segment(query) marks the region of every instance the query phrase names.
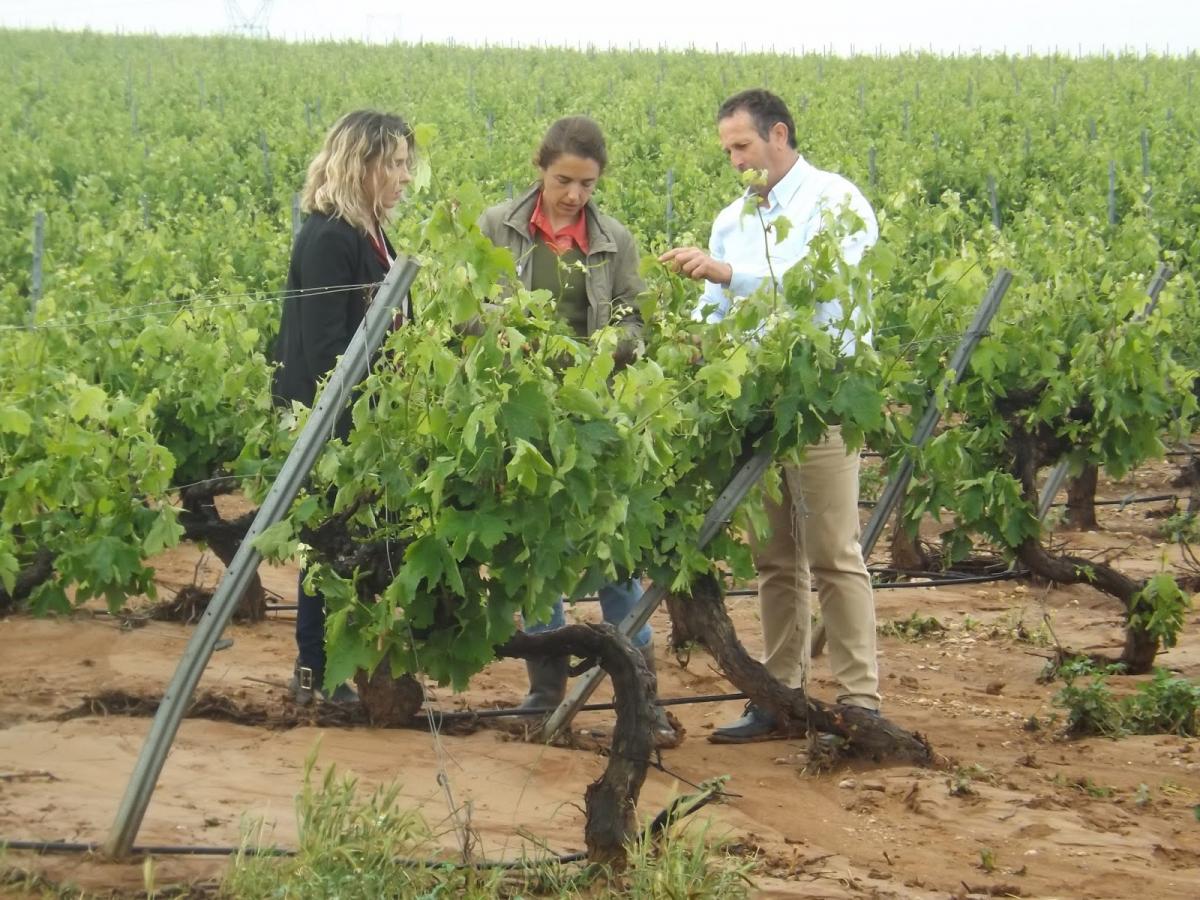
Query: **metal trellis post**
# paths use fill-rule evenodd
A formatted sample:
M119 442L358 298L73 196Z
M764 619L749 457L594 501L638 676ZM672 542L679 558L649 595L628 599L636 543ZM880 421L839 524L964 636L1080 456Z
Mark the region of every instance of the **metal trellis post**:
M987 189L991 210L993 226L999 231L1002 227L1002 221L998 197L997 183L994 175L989 174L987 177Z
M321 393L301 433L191 637L157 711L104 846L105 855L118 858L129 854L187 707L218 640L244 591L262 560L253 542L265 529L283 519L326 442L353 389L365 376L370 358L382 342L393 320L394 312L409 289L419 268L414 261L402 258L393 265L365 317Z
M33 224L32 258L31 271L29 325L31 329L35 323L37 305L41 297L43 288L43 263L45 222L46 216L44 211L38 210L35 214Z
M268 141L265 132L260 130L259 140L262 158L265 192L269 198L273 192L273 183L270 162L270 153Z
M963 336L947 368L953 373L954 384L960 383L965 376L971 355L986 332L1012 280L1012 273L1002 267L996 274L977 311L973 320ZM906 455L891 475L862 534L860 542L864 559L868 557L882 534L888 520L903 497L914 468L913 456ZM941 416L935 400L935 395L931 392L924 412L913 433L912 442L913 449L919 449L931 438ZM824 648L826 634L823 622L812 634L811 655L818 656Z
M673 198L674 176L673 169L668 168L666 175L666 213L665 217L666 233L666 241L668 246L672 244L673 223L674 215Z
M1107 209L1108 223L1111 225L1116 225L1118 221L1116 188L1117 186L1117 170L1115 160L1110 160L1108 168L1108 193L1107 197L1108 211Z

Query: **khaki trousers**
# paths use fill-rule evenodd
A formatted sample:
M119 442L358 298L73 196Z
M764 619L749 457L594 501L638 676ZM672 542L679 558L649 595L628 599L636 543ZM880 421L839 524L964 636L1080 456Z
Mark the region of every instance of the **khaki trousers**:
M783 485L781 502L765 501L771 536L751 541L759 576L759 592L765 648L763 663L771 674L791 687L807 687L811 622L810 575L815 582L826 632L830 667L841 688L837 701L877 710L880 703L876 646L875 605L869 577L861 552L858 511L859 481L859 455L847 452L839 427L833 425L822 442L806 447L802 463L782 465Z

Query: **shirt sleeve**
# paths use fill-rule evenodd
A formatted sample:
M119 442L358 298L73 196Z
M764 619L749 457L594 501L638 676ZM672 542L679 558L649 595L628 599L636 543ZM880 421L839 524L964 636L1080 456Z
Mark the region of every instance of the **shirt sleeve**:
M862 221L862 227L843 237L840 243L841 256L846 264L857 267L865 253L878 239L878 224L871 207L859 190L847 182L842 182L836 189L828 191L822 197L821 209L839 212L848 209L858 215ZM844 308L840 296L819 305L814 317L817 322L831 328L844 321ZM841 350L844 355L853 355L857 347L854 334L844 334ZM850 314L855 321L861 323L862 306L856 302L852 305ZM824 219L819 219L813 233L817 235L824 226ZM864 340L870 341L870 329L862 336Z
M693 312L693 320L714 323L722 320L728 313L731 303L729 294L724 286L706 279L704 289ZM722 234L721 217L718 217L711 232L709 244L709 254L714 260L723 261L724 249ZM710 311L705 315L706 308Z
M338 356L344 353L354 335L347 330L351 303L363 304L363 287L340 290L327 289L352 285L356 280L356 249L346 235L326 230L317 236L301 265L301 276L304 292L314 291L313 295L302 297L299 306L299 323L305 362L310 372L325 374L334 368Z
M842 196L826 194L823 205L826 209L839 210L846 206L863 220L863 227L856 231L845 236L840 244L843 260L850 265L859 265L864 254L878 239L878 227L876 218L870 205L860 191L850 185L846 191Z

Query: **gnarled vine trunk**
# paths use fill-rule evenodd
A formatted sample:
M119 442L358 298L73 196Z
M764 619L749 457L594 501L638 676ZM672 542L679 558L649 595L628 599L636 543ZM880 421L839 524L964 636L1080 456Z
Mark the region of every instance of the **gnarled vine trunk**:
M903 503L894 518L890 543L890 554L893 568L899 571L923 572L932 570L932 562L922 549L916 536L910 534L901 521Z
M1126 623L1125 642L1121 655L1116 661L1123 664L1129 674L1143 674L1152 671L1158 648L1158 639L1131 621L1136 596L1143 585L1106 564L1079 557L1050 555L1037 540L1030 538L1023 542L1017 550L1018 558L1035 575L1062 584L1089 584L1119 600L1125 608Z
M667 593L665 603L671 624L671 632L669 642L670 649L677 654L685 653L690 645L703 642L703 635L691 630L689 620L680 607L688 602L688 597L682 597L673 593Z
M929 744L921 735L904 730L885 718L855 707L828 705L803 695L774 678L760 662L751 657L741 644L726 610L720 585L714 578L706 576L694 581L691 598L676 605L674 614L684 616L689 633L703 635L703 641L715 658L721 673L758 705L775 715L782 728L802 730L809 727L844 738L853 753L880 761L887 760L923 765L932 764L934 756Z
M233 520L225 520L215 506L214 497L233 492L237 486L236 478L218 477L185 488L180 495L183 508L179 518L186 539L206 543L227 568L231 564L243 538L256 514L252 512ZM12 594L0 587L0 615L11 611L35 589L53 576L54 554L45 548L40 548L29 565L18 574ZM237 621L259 622L266 618L266 593L256 572L239 602L235 615ZM201 598L192 605L201 609L205 602ZM194 598L189 598L186 605L191 604Z
M30 564L17 574L12 593L7 592L0 584L0 617L15 610L20 603L29 597L33 590L51 578L54 571L53 566L55 555L44 547L37 549Z
M230 522L222 517L214 502L216 496L233 492L237 486L236 478L215 478L183 489L180 495L183 511L180 516L186 539L204 542L227 568L231 565L245 534L253 520L255 513L250 513ZM236 621L259 622L266 618L266 594L259 575L256 571L238 602L234 616Z
M1188 504L1186 510L1187 515L1192 516L1200 514L1200 458L1193 453L1180 468L1180 472L1172 482L1173 487L1189 487Z
M1067 512L1066 521L1073 528L1077 530L1095 531L1101 529L1096 517L1095 498L1098 482L1098 467L1094 465L1086 465L1080 475L1069 480L1068 487Z
M360 701L370 724L376 727L392 727L410 725L420 710L424 701L424 691L419 681L411 674L393 675L389 660L386 656L372 673L367 673L361 670L356 672L354 678Z
M1016 549L1018 558L1035 575L1062 584L1089 584L1117 599L1123 605L1126 622L1125 644L1118 660L1130 674L1142 674L1152 670L1158 647L1158 640L1133 619L1136 599L1144 584L1101 562L1068 555L1053 555L1043 547L1039 538L1025 538ZM1023 497L1034 509L1037 505L1037 489L1035 476L1039 463L1037 439L1022 429L1015 427L1009 442L1012 453L1012 473L1021 483Z
M652 718L651 698L656 687L640 653L627 638L607 624L595 625L567 625L539 634L518 633L495 649L498 657L525 659L569 654L594 659L612 680L616 715L608 764L602 776L588 787L585 794L585 841L589 860L621 869L626 865L626 846L637 835L636 806L644 780L653 745L651 736Z

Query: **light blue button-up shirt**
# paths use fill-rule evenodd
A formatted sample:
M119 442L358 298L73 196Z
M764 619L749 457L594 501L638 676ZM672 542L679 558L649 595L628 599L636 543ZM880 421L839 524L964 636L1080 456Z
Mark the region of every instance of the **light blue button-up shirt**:
M766 205L760 207L762 222L754 215L743 215L747 193L722 210L715 220L710 239L710 256L733 267L729 288L707 280L699 307L716 307L707 318L711 322L723 319L735 299L748 296L768 281L772 271L781 285L784 272L806 256L810 243L823 227L823 214L827 211L837 214L848 208L862 219L865 227L844 238L841 245L843 258L849 265L858 265L865 251L877 241L878 227L871 205L852 183L838 174L819 170L799 156L793 166L768 194ZM813 321L822 325L841 322L843 314L840 299L818 304ZM762 221L769 224L781 216L787 217L791 227L786 239L777 243L773 233L764 240ZM845 355L853 354L855 348L852 335L843 348Z

